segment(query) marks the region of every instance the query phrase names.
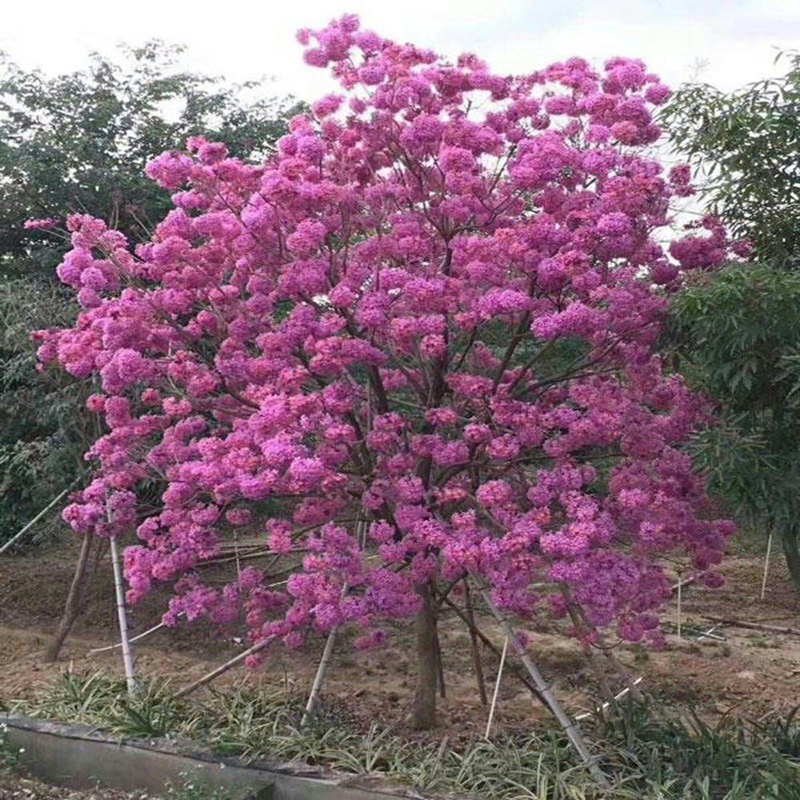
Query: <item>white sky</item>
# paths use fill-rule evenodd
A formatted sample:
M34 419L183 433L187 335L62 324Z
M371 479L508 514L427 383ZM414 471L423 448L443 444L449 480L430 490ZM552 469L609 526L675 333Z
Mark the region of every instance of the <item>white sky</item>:
M427 46L451 57L465 51L475 52L500 73L527 72L575 54L599 62L612 55L640 57L671 86L696 77L727 90L774 73L776 49L800 49L800 0L509 0L263 0L136 0L128 4L109 0L0 0L0 47L25 68L38 67L51 74L82 67L90 50L111 53L118 42L136 45L152 37L189 47L183 64L193 71L223 75L231 81L274 76L276 93L292 93L308 101L330 89L323 71L305 66L293 34L301 27L318 28L344 13L359 13L364 26L384 36Z

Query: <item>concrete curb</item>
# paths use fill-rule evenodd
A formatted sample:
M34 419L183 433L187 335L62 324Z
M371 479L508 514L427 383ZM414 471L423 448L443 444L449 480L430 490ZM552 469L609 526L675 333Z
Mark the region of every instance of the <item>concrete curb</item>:
M397 800L401 798L421 798L414 790L399 791L368 787L370 777L340 778L302 764L246 764L233 758L220 758L194 745L186 745L166 740L142 741L115 738L84 725L71 725L22 716L0 716L0 725L4 725L6 746L18 753L19 763L28 773L49 783L77 789L92 789L99 785L126 791L163 792L168 783L179 787L187 781L209 790L220 789L242 800Z

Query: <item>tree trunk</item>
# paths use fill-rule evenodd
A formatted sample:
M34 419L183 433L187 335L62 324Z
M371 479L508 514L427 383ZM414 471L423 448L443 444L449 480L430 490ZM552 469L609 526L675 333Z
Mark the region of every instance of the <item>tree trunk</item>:
M779 527L782 547L791 579L796 589L800 591L800 553L797 526L791 522L784 522Z
M420 584L416 589L422 600L423 605L416 619L417 647L417 683L410 721L411 727L416 730L429 730L436 726L436 698L439 670L437 617L431 584Z
M82 602L86 589L88 564L94 537L90 534L84 534L78 559L61 619L56 631L45 652L43 660L47 663L52 663L56 661L67 637L82 607Z

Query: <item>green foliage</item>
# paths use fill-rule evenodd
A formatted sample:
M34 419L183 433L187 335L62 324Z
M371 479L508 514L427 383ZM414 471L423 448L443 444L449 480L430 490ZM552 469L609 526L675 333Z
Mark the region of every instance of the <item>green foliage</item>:
M723 219L737 235L748 238L755 244L755 255L758 260L800 266L800 185L797 168L800 137L800 53L781 54L789 68L782 77L758 82L732 93L724 93L709 85L697 84L685 86L676 93L662 112L660 120L665 126L676 149L688 155L707 183L704 193L711 212Z
M263 96L263 87L255 83L227 87L220 79L178 71L175 62L182 49L155 41L137 49L123 48L118 62L96 54L84 70L49 78L38 72L27 72L0 54L0 263L5 273L28 269L34 264L49 271L57 264L65 244L47 232L23 231L24 220L35 218L63 218L70 212L96 215L139 241L170 208L168 195L143 176L146 163L161 152L182 147L191 134L226 142L232 154L247 159L260 159L285 131L285 119L298 106Z
M79 474L86 445L97 438L93 420L83 409L88 389L52 371L42 376L35 371L35 349L29 337L31 330L71 324L77 311L74 303L56 287L53 271L65 250L66 240L48 231L25 231L23 222L32 218L64 219L71 212L88 213L106 220L135 240L143 239L170 207L169 196L144 176L145 163L165 150L182 147L191 134L225 142L233 154L246 159L261 159L285 131L285 119L297 106L265 97L261 84L227 86L219 79L183 72L175 66L181 49L153 41L138 49L123 49L118 62L95 54L86 69L52 78L19 68L0 53L0 543L12 535ZM36 529L40 539L58 527L56 511Z
M12 748L7 742L7 727L5 723L0 723L0 776L5 771L12 769L17 766L19 759L19 753Z
M69 486L83 465L82 454L96 432L92 430L94 423L82 406L89 388L76 385L64 375L53 371L38 373L35 367L35 348L30 339L30 330L69 322L74 314L73 304L53 283L38 278L21 278L0 280L0 543L12 535L52 498ZM58 516L55 512L39 524L32 540L45 538L58 527Z
M754 246L751 264L730 265L715 276L700 279L680 292L673 304L675 319L670 346L676 348L681 369L697 387L709 393L718 406L721 425L695 441L694 451L698 465L708 471L714 485L739 513L753 515L779 536L794 583L800 589L800 504L796 498L800 467L800 332L797 323L800 296L800 176L797 169L800 135L800 53L783 55L789 70L780 78L756 83L729 94L705 85L689 85L679 90L662 112L661 121L667 126L674 148L688 156L706 181L700 191L709 208L738 236L749 238Z
M453 746L445 734L438 747L410 740L376 724L360 730L343 721L333 709L323 707L312 726L301 729L302 700L279 693L266 695L240 689L210 691L202 702L176 701L169 681L143 682L141 694L133 701L127 699L125 681L94 673L84 677L69 675L38 701L35 712L62 719L79 720L126 735L150 736L163 727L131 729L126 715L133 702L144 718L170 720L170 733L205 743L219 756L234 755L324 766L342 773L379 775L389 782L412 786L416 792L513 800L800 800L800 728L797 711L752 722L729 718L712 725L690 711L675 713L654 706L626 703L610 708L588 724L592 749L614 787L604 793L578 763L562 731L543 728L531 733L502 735L491 741L479 738Z
M780 537L792 578L800 587L800 505L796 491L800 477L800 415L797 403L800 384L800 328L797 324L797 311L800 307L800 273L769 264L730 265L714 276L704 277L687 286L673 301L670 341L684 375L718 403L720 425L696 438L693 449L697 465L709 473L712 485L740 515L763 521Z
M235 795L231 793L218 789L210 790L205 786L203 782L196 782L196 778L193 778L190 773L180 773L181 783L177 785L171 784L167 785L164 793L160 795L163 800L234 800Z

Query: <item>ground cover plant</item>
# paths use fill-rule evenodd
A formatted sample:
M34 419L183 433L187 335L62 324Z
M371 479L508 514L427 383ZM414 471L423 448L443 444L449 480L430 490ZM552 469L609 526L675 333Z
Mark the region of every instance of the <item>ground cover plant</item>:
M375 778L435 797L451 792L464 797L551 800L594 798L664 800L789 800L800 797L800 732L796 711L756 721L727 718L711 725L684 708L667 709L656 704L620 703L595 716L587 727L593 749L614 787L603 791L573 754L563 733L543 727L531 732L507 732L490 740L481 737L453 743L444 733L438 747L399 735L374 723L365 727L341 718L334 708L322 708L313 725L302 727L303 697L277 693L272 695L240 689L216 690L190 702L175 699L175 687L168 679L144 682L139 696L129 698L122 680L98 672L66 675L28 709L51 718L83 721L128 738L189 737L210 747L217 755L307 765L325 770Z
M712 585L730 523L718 519L683 447L707 415L703 405L655 352L670 293L680 285L681 271L713 269L730 256L725 229L709 218L665 249L656 238L670 223L670 200L691 192L688 167L666 171L646 153L660 135L651 113L670 93L638 60L612 59L600 74L578 57L521 78L497 77L474 55L449 63L431 52L381 39L348 15L321 31L300 33L308 64L331 68L345 94L326 97L293 121L275 156L258 166L230 158L224 146L198 138L150 163L148 175L173 193L174 206L146 243L132 248L123 234L88 216L71 216L72 248L57 271L83 307L74 327L38 332L39 358L97 386L87 405L107 426L87 454L95 476L64 513L74 530L113 538L138 535L124 555L131 602L141 599L156 582L177 581L166 621L205 616L223 623L244 614L253 643L301 647L309 635L333 636L344 625L358 628L360 649L383 644L385 620L416 620L417 680L412 719L418 729L434 725L440 653L436 619L448 599L479 591L501 619L568 616L582 641L603 646L602 629L626 640L659 641L657 612L671 592L664 557ZM232 540L257 534L264 549L223 588L204 584L194 568ZM524 654L525 641L508 628L513 647Z

